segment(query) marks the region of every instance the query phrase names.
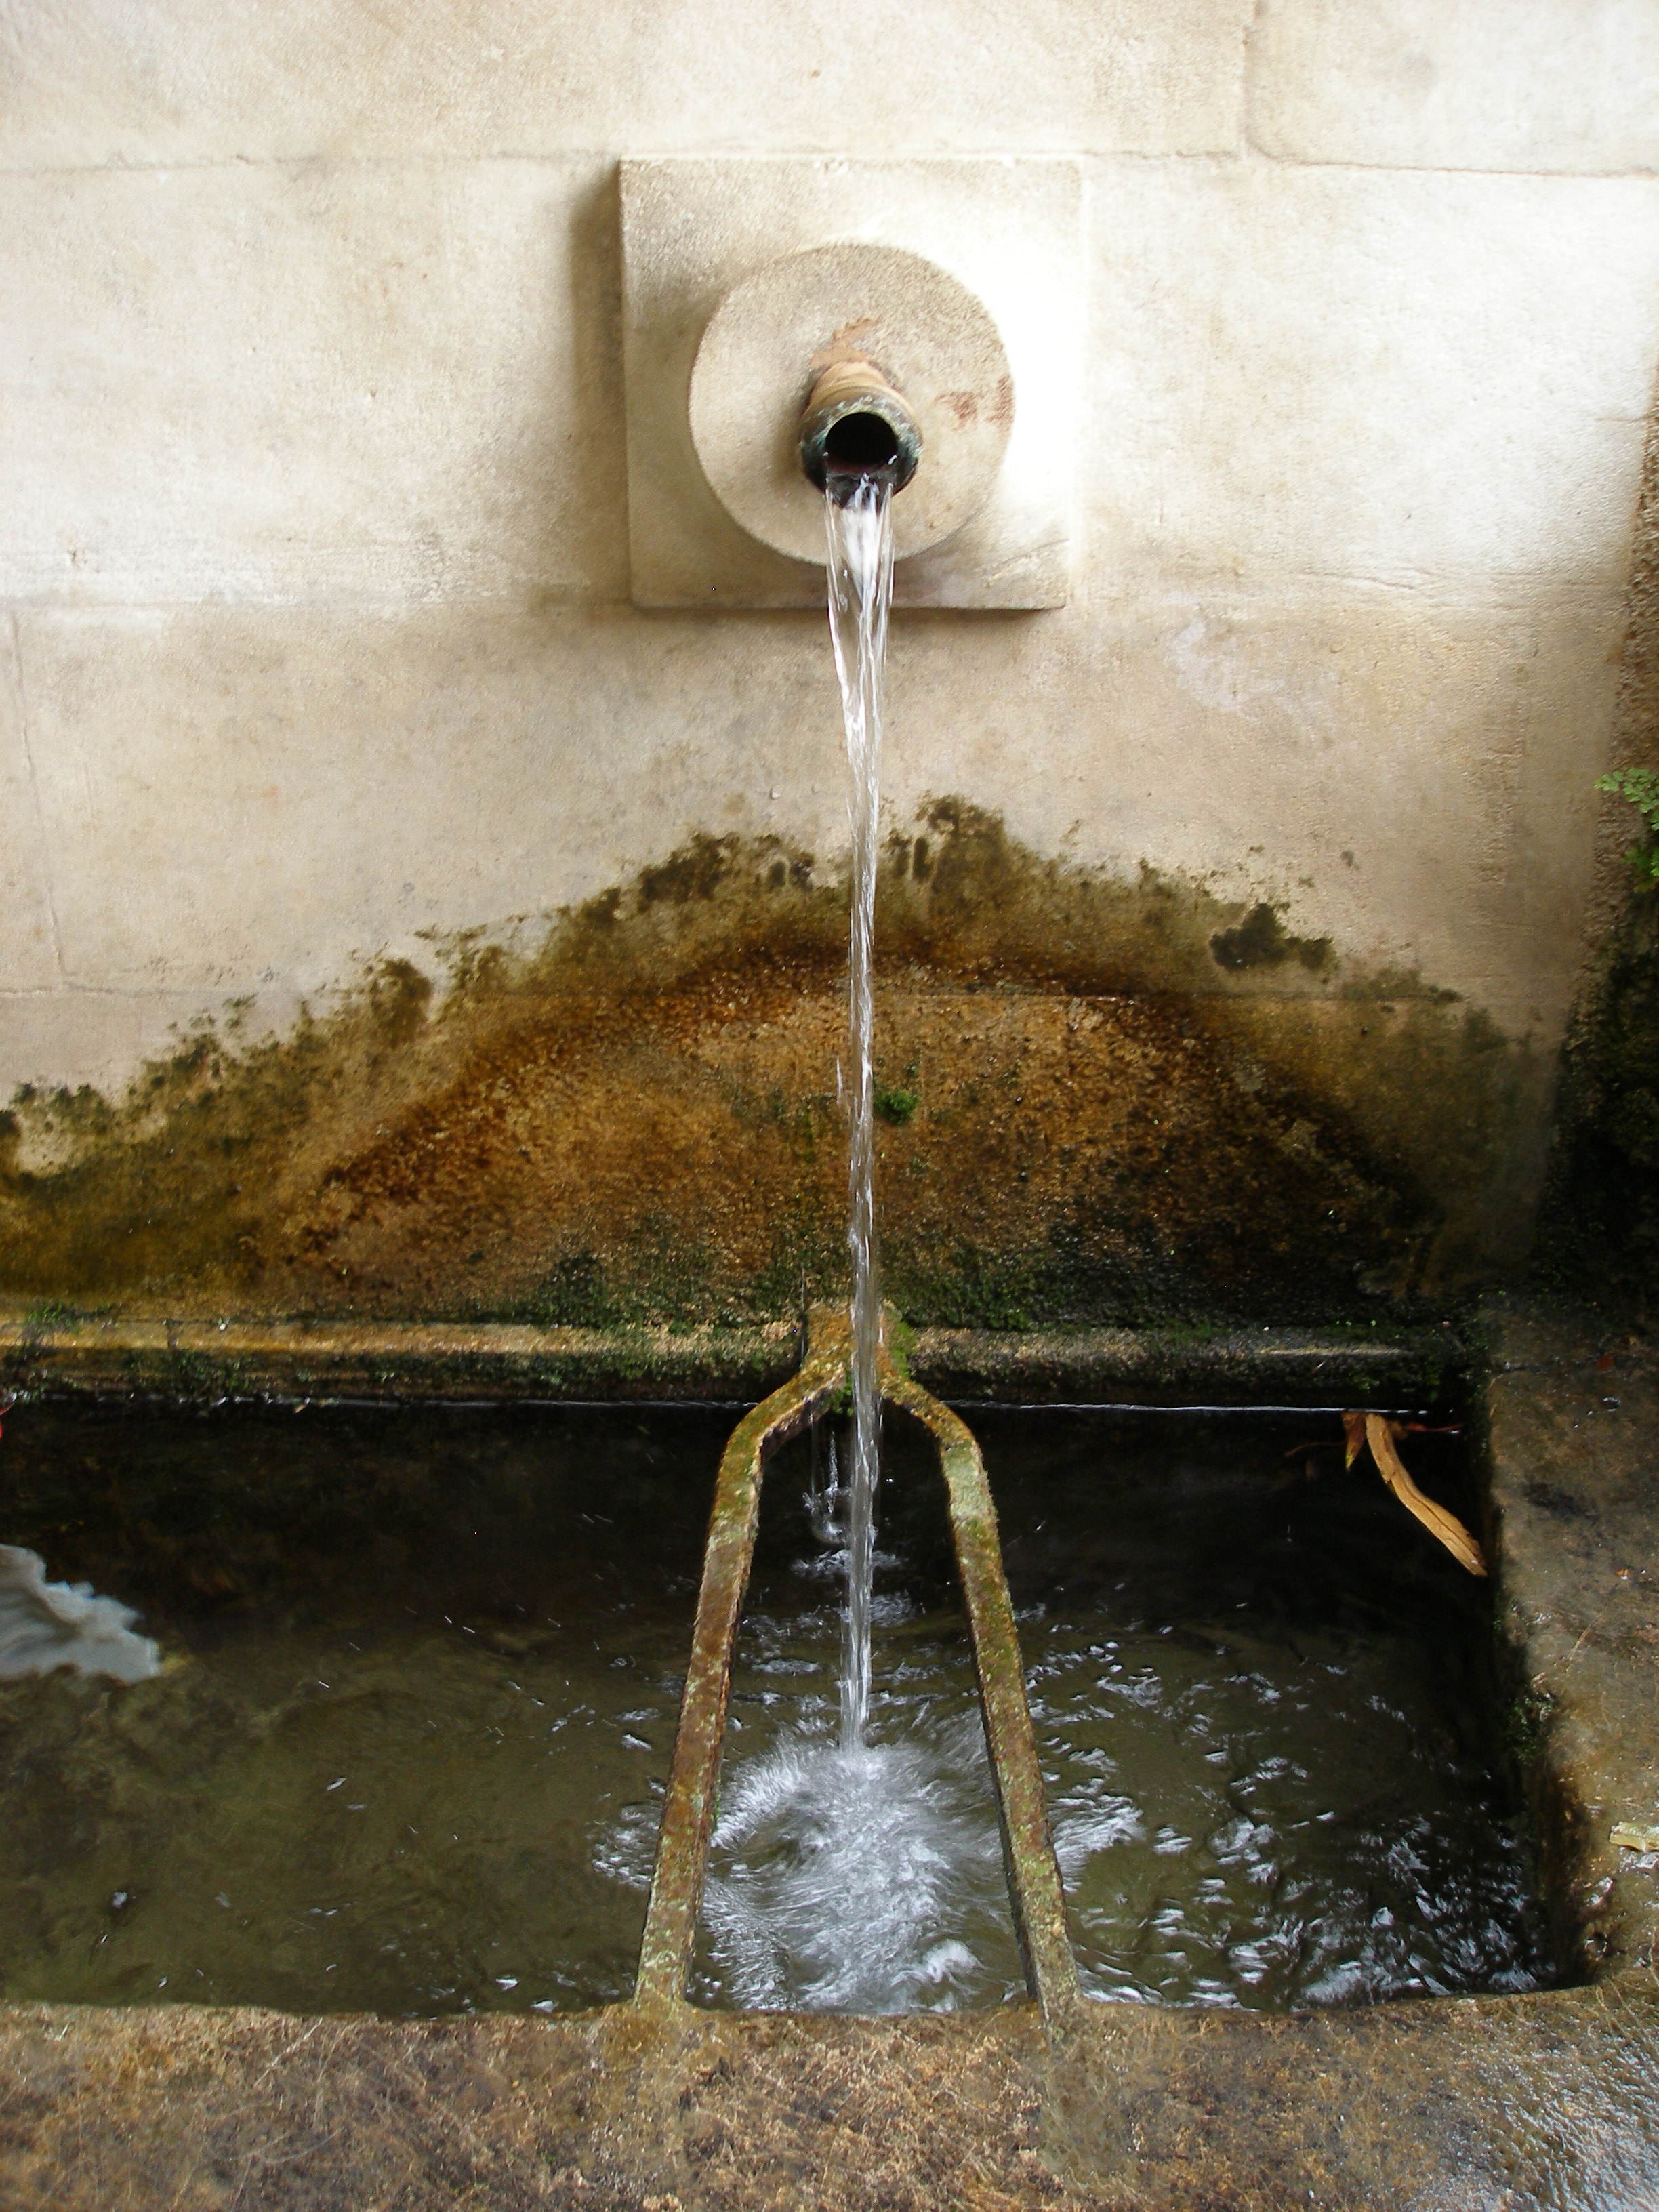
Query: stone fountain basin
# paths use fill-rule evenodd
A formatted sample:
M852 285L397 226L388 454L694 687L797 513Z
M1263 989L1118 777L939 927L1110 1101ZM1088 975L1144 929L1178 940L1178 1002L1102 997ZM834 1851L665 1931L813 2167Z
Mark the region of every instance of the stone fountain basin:
M7 2130L0 2139L0 2201L84 2204L669 2204L833 2203L1636 2205L1659 2197L1659 2001L1651 1955L1659 1888L1651 1856L1620 1847L1613 1830L1659 1819L1656 1662L1659 1656L1659 1486L1648 1450L1659 1385L1647 1348L1563 1317L1504 1309L1468 1365L1488 1434L1490 1530L1504 1632L1535 1719L1527 1770L1543 1829L1550 1901L1588 1980L1571 1990L1274 2017L1091 2005L1060 2033L1046 2035L1033 2009L880 2021L672 2011L650 2021L619 2006L579 2016L407 2022L190 2007L110 2009L15 2005L0 2013ZM1390 1342L1356 1363L1350 1347L1283 1331L1266 1353L1252 1336L1181 1348L1139 1340L921 1342L917 1366L952 1395L1124 1395L1134 1387L1259 1395L1264 1358L1287 1402L1340 1364L1378 1386L1451 1351L1444 1340ZM210 1390L214 1353L161 1324L135 1346L130 1323L73 1330L14 1329L5 1352L15 1382L136 1381L185 1358ZM542 1362L595 1378L603 1346L435 1343L429 1330L408 1360L307 1331L300 1357L453 1379L457 1361ZM721 1376L720 1347L681 1342L663 1352L711 1393ZM295 1364L292 1346L241 1337L227 1355Z

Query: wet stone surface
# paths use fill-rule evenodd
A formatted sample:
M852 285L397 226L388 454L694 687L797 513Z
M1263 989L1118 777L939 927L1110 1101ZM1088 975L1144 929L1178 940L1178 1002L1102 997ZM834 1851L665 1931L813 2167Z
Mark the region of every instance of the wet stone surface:
M1564 1953L1579 1952L1587 1972L1652 1973L1659 1919L1659 1851L1624 1847L1613 1833L1659 1836L1659 1363L1649 1336L1591 1318L1576 1322L1522 1310L1500 1320L1496 1369L1486 1391L1493 1462L1492 1502L1503 1562L1501 1626L1515 1654L1512 1728L1529 1765Z
M889 2021L702 2014L411 2024L189 2010L97 2013L16 2008L0 2021L0 2201L88 2212L178 2205L202 2212L250 2203L286 2212L339 2212L365 2205L729 2212L743 2208L1055 2208L1066 2212L1287 2212L1310 2203L1346 2212L1630 2212L1659 2196L1659 2005L1650 1992L1606 1988L1277 2019L1091 2006L1072 2033L1048 2045L1030 2010Z

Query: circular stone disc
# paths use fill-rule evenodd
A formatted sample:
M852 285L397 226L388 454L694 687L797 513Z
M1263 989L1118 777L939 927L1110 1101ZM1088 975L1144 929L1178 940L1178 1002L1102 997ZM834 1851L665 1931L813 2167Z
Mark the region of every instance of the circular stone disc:
M689 427L702 467L723 507L750 533L783 555L821 564L825 559L824 497L804 476L799 452L799 420L817 377L836 358L869 358L903 397L921 428L922 453L915 477L892 504L896 558L933 547L962 526L985 502L995 482L1013 420L1013 381L1002 343L988 309L956 277L922 257L892 247L850 240L790 255L763 268L727 293L708 325L692 367Z

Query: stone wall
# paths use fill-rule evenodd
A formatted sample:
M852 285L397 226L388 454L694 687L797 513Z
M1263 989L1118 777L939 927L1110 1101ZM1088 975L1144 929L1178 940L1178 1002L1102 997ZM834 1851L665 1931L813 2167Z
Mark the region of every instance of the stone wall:
M1649 1L915 0L872 58L864 10L423 0L382 15L347 3L5 0L0 52L0 1083L20 1086L0 1145L0 1290L21 1301L598 1316L781 1308L836 1267L840 1143L834 1072L844 797L824 627L806 614L647 614L629 605L616 165L623 154L1075 154L1086 174L1089 336L1069 605L1051 614L900 617L892 648L884 1067L890 1279L917 1314L945 1318L1345 1309L1395 1294L1438 1299L1520 1262L1532 1231L1559 1044L1595 929L1595 798L1619 689L1644 435L1659 353L1659 18Z

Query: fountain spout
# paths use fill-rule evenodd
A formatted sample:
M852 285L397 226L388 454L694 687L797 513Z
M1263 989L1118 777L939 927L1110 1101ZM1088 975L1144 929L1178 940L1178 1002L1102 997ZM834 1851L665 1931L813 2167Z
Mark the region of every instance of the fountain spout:
M817 488L833 491L844 482L848 494L862 477L885 476L895 495L912 482L922 453L921 427L905 398L874 363L860 356L834 360L818 374L801 418L799 444L804 473Z

